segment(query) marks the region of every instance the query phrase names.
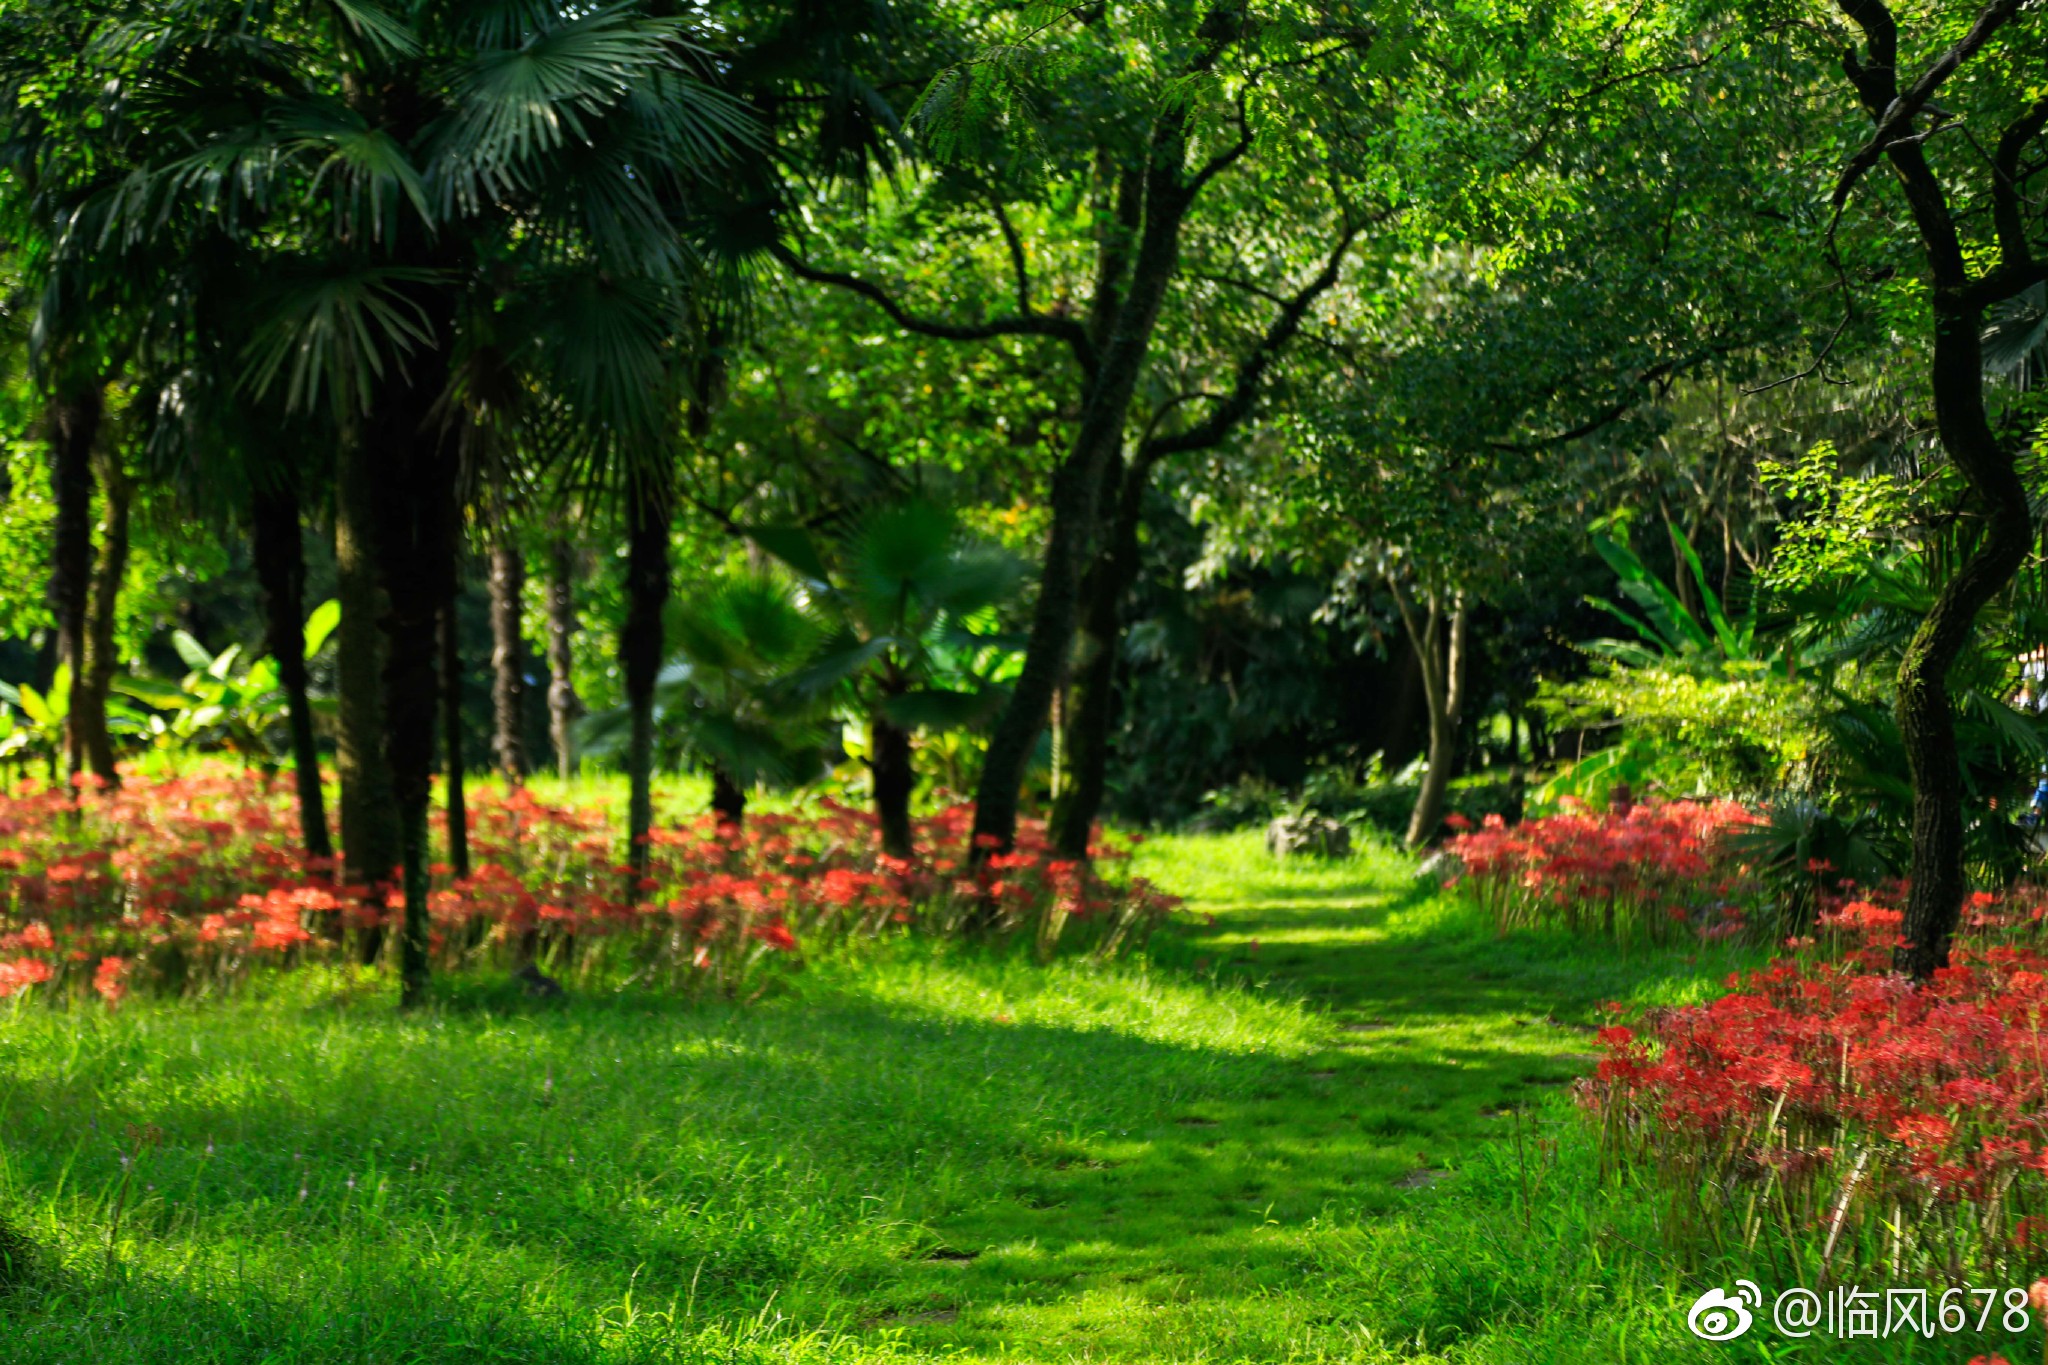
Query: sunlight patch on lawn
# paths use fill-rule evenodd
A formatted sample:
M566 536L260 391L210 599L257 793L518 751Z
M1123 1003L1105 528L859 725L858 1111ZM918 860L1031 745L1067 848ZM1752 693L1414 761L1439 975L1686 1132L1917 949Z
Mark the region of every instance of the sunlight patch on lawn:
M1267 998L1254 990L1148 968L1142 963L1094 964L1066 959L1042 968L1019 960L971 962L927 957L880 972L869 972L835 981L833 988L910 1015L1085 1033L1113 1033L1148 1042L1207 1051L1299 1057L1321 1050L1328 1042L1328 1026L1298 1000Z

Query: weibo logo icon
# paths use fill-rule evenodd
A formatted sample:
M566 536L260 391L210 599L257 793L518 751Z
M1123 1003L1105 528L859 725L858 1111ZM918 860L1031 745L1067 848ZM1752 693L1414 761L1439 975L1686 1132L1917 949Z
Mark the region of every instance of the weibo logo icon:
M1754 1282L1738 1279L1736 1293L1732 1295L1718 1287L1706 1291L1693 1303L1687 1317L1688 1328L1696 1336L1705 1340L1719 1342L1734 1340L1748 1331L1753 1323L1752 1309L1761 1306L1761 1290Z

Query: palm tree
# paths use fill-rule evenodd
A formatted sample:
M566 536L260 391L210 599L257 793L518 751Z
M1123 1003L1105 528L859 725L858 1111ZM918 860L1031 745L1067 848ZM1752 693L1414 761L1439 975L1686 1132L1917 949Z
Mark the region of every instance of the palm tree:
M761 528L752 533L758 542L806 578L834 629L800 684L811 693L842 689L867 720L870 769L878 830L885 853L904 859L912 855L911 798L916 786L913 740L916 731L952 729L986 720L1005 699L995 674L1014 657L997 630L996 608L1012 596L1024 577L1024 566L999 548L965 539L951 514L933 502L914 499L873 508L840 537L821 538L788 528Z
M791 785L822 773L828 712L802 683L802 671L815 657L824 632L787 581L763 574L751 574L722 581L710 591L678 605L668 616L677 654L659 673L652 689L652 706L645 716L632 704L589 718L581 735L587 752L604 753L645 745L647 767L694 758L709 771L713 784L712 808L722 826L742 825L750 789L758 784Z
M99 10L98 52L121 67L120 113L135 130L139 167L108 201L123 240L147 241L166 219L196 213L235 244L250 291L243 385L300 413L325 405L336 419L344 522L374 565L384 600L383 724L407 909L400 954L405 1003L418 1002L426 984L427 819L441 686L437 628L454 570L460 381L471 358L488 348L544 395L531 442L593 443L595 431L657 433L672 419L636 374L668 345L675 298L690 285L692 258L678 227L703 182L747 139L748 115L713 85L687 22L639 0L597 8L545 0L418 0L401 5L212 1L138 19ZM633 317L560 305L607 291L661 303ZM610 454L635 461L651 443L627 438ZM345 614L365 605L345 592Z

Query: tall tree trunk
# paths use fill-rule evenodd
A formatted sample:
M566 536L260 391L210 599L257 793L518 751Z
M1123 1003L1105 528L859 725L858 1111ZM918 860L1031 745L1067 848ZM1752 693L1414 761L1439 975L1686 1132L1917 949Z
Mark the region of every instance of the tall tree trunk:
M523 734L525 704L524 645L521 626L526 566L522 553L507 534L502 533L492 549L489 581L493 638L494 757L508 784L518 785L526 776L527 766Z
M916 780L911 731L894 723L878 708L870 713L869 760L876 815L882 850L887 856L908 860L913 854L913 831L911 802ZM890 680L889 695L900 695L904 687L900 680Z
M133 486L117 453L100 448L92 460L101 492L102 514L98 551L92 579L82 675L75 679L71 709L86 761L94 775L110 788L120 783L105 709L117 661L115 636L120 592L130 552L129 528Z
M1099 494L1121 447L1129 413L1162 304L1176 267L1180 230L1194 193L1183 181L1185 115L1166 115L1155 132L1146 187L1143 227L1128 282L1107 332L1072 446L1053 476L1049 501L1051 520L1025 656L1009 702L991 738L976 794L973 856L1012 847L1024 775L1048 715L1052 694L1065 678L1074 637L1082 559L1097 530Z
M2016 295L2032 281L2036 268L2026 222L2024 162L2048 121L2048 101L2036 100L1999 133L1990 169L1989 204L1998 256L1988 269L1974 274L1942 179L1929 167L1913 110L1927 104L1929 69L1915 84L1921 95L1900 94L1898 20L1882 0L1840 0L1839 9L1864 33L1864 54L1845 53L1843 68L1873 124L1873 140L1853 160L1836 188L1837 205L1844 204L1858 177L1881 159L1888 161L1918 232L1932 287L1929 296L1934 330L1930 373L1938 435L1984 516L1983 530L1971 554L1943 585L1908 645L1898 675L1897 713L1914 792L1911 879L1895 967L1923 981L1947 963L1965 892L1962 786L1948 676L1984 607L2012 581L2033 544L2033 521L2026 488L2016 469L2018 443L2001 441L1985 410L1981 331L1986 308ZM1985 6L1974 30L1979 43L2025 7ZM1958 64L1967 57L1960 43L1947 54Z
M1103 546L1085 580L1074 672L1067 694L1066 778L1053 803L1050 835L1056 853L1063 858L1085 861L1105 790L1122 630L1121 605L1138 573L1140 554L1138 535L1152 462L1141 454L1123 472Z
M626 492L627 540L627 610L619 646L630 724L627 760L629 783L628 839L629 899L636 902L642 894L638 884L648 876L654 753L654 691L664 656L663 615L670 592L670 541L673 498L672 471L665 467L636 471L628 482Z
M453 587L456 507L454 463L432 417L433 400L440 390L445 356L437 351L408 384L386 395L373 427L381 481L377 543L381 582L386 596L384 689L385 749L397 813L405 911L400 937L401 1007L424 1004L430 971L430 810L441 694L439 624Z
M548 592L548 644L550 736L554 750L559 778L566 783L578 770L572 729L582 710L574 685L572 643L578 628L574 598L575 554L567 539L557 539L551 547Z
M449 861L454 877L465 878L471 874L465 784L466 769L462 728L462 681L464 674L461 658L458 605L459 593L454 573L450 575L450 590L442 606L440 626L442 693L442 731L445 754L446 824Z
M1923 981L1946 965L1966 890L1962 785L1948 675L1968 641L1979 612L2013 579L2033 544L2033 524L2028 498L2010 452L2000 447L1982 404L1981 312L1945 312L1938 303L1932 374L1938 428L1944 445L1987 513L1984 532L1973 553L1944 585L1908 645L1899 671L1896 708L1913 788L1911 880L1895 967Z
M255 569L264 593L267 650L276 662L281 687L285 694L303 853L311 864L331 861L333 848L328 831L311 708L309 704L304 633L304 561L301 513L297 488L288 475L255 489L251 507Z
M1420 665L1428 713L1429 743L1427 767L1406 834L1407 847L1417 848L1434 836L1442 820L1447 792L1457 758L1468 649L1469 606L1462 592L1452 592L1447 623L1441 594L1430 591L1426 617L1420 621L1395 579L1388 579Z
M367 904L382 910L386 890L394 883L401 854L400 826L385 745L385 713L383 688L385 595L379 572L377 461L366 445L368 432L345 432L336 450L335 548L341 616L336 630L337 756L340 825L346 884L367 889ZM374 961L382 947L383 931L374 927L365 932L361 945L364 962Z
M84 673L92 565L91 507L93 495L92 451L98 439L103 413L103 390L96 381L64 385L51 399L47 413L53 499L55 506L49 600L55 621L58 661L70 674L74 700ZM66 771L77 774L84 765L83 737L79 728L80 707L70 706L65 733Z

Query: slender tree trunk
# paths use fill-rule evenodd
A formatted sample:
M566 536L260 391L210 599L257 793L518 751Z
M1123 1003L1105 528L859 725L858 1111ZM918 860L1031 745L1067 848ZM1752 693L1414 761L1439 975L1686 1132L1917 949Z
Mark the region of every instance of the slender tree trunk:
M1923 981L1947 963L1965 892L1962 786L1948 678L1983 608L2011 582L2031 548L2034 528L2027 490L2016 469L2017 443L2002 442L1985 412L1981 333L1986 306L2021 292L2035 267L2026 225L2023 163L2048 120L2048 102L2036 101L1999 133L1991 166L1990 207L1998 258L1991 270L1974 274L1943 183L1925 159L1925 133L1891 125L1900 105L1898 25L1890 7L1879 0L1844 1L1840 10L1863 32L1865 53L1846 53L1843 67L1883 143L1882 150L1917 228L1932 287L1929 295L1934 328L1930 375L1939 438L1985 517L1975 548L1943 585L1908 645L1898 675L1897 713L1914 792L1911 880L1895 967ZM1979 38L2012 19L2021 6L1986 6ZM1837 194L1847 195L1854 178L1845 178ZM1963 61L1961 45L1949 54Z
M49 598L55 620L58 662L70 672L72 698L76 698L84 674L92 564L91 508L93 495L92 451L98 439L103 413L103 391L95 381L66 386L52 397L47 413L53 499L55 506ZM84 750L78 705L70 705L65 733L66 771L77 774L84 766Z
M629 900L640 899L639 883L648 876L654 756L654 694L664 654L663 615L671 588L670 542L673 495L670 470L666 467L637 471L627 482L627 610L619 647L630 721L627 761L629 782L628 836Z
M518 785L528 772L523 736L525 704L524 645L521 626L525 578L524 556L508 535L502 534L492 550L489 582L493 636L494 753L499 768L509 784Z
M910 805L916 782L912 735L908 730L892 722L878 708L870 714L870 766L876 815L882 850L887 856L908 860L913 854L913 829ZM903 691L900 681L892 689L896 695Z
M464 675L460 646L457 585L451 573L450 590L443 604L439 625L440 635L442 690L442 730L445 753L447 843L451 868L456 878L467 878L471 872L465 786L466 769L462 729L462 680Z
M555 753L558 777L566 783L578 770L572 729L582 710L574 685L572 644L578 628L574 598L575 554L567 540L557 539L551 548L548 593L548 645L550 736Z
M1152 463L1141 457L1132 461L1119 482L1116 502L1103 546L1085 581L1074 673L1067 693L1067 778L1054 799L1050 834L1055 851L1061 858L1085 860L1104 797L1122 632L1121 606L1138 574L1140 555L1138 535Z
M1169 118L1155 135L1142 232L1129 283L1107 335L1073 444L1053 476L1049 502L1051 521L1024 661L1005 711L993 733L976 794L974 857L1012 847L1023 780L1031 755L1046 721L1052 695L1065 677L1076 624L1082 557L1096 530L1100 489L1121 447L1131 405L1167 287L1175 270L1181 226L1193 196L1181 179L1185 127Z
M738 829L743 826L747 797L747 791L720 766L714 764L712 768L713 788L711 803L717 824L723 828Z
M1457 757L1466 668L1469 607L1462 593L1452 593L1448 624L1439 594L1430 592L1426 618L1420 622L1396 581L1388 579L1420 664L1428 713L1429 743L1427 767L1404 840L1409 848L1417 848L1434 836L1441 822L1448 788Z
M341 615L336 631L336 684L338 708L337 760L340 822L346 884L366 890L367 904L382 911L386 890L395 883L401 854L401 833L389 764L385 753L384 636L385 593L379 576L377 462L366 444L367 432L345 432L336 451L335 547ZM363 961L375 961L385 936L379 926L366 930L361 943Z
M264 592L267 649L276 662L281 687L285 694L303 853L311 865L331 861L334 853L327 825L307 679L304 626L304 556L300 504L295 484L281 478L275 485L257 487L252 501L253 551L256 571Z
M1052 804L1050 835L1055 854L1064 859L1086 860L1105 791L1121 634L1117 603L1102 601L1113 591L1101 581L1090 585L1075 653L1075 667L1066 695L1066 777Z
M1938 307L1932 373L1937 421L1943 443L1989 515L1976 549L1944 585L1908 645L1899 671L1896 708L1914 793L1911 878L1896 967L1922 980L1946 965L1966 890L1962 783L1947 676L1970 638L1978 613L2013 579L2033 544L2033 524L2027 494L2010 453L1999 445L1982 404L1981 314L1941 315Z
M374 424L381 490L377 542L381 582L386 596L384 690L385 750L397 812L405 911L400 937L401 1007L424 1004L430 973L431 928L428 909L431 857L429 826L441 694L439 624L453 588L456 510L453 460L431 418L433 400L440 390L445 356L437 352L408 385L387 396Z
M102 513L98 553L92 578L82 674L74 680L71 712L88 766L106 787L120 785L106 711L117 659L115 638L119 599L130 551L129 526L133 487L117 453L96 450L93 462L101 493Z

